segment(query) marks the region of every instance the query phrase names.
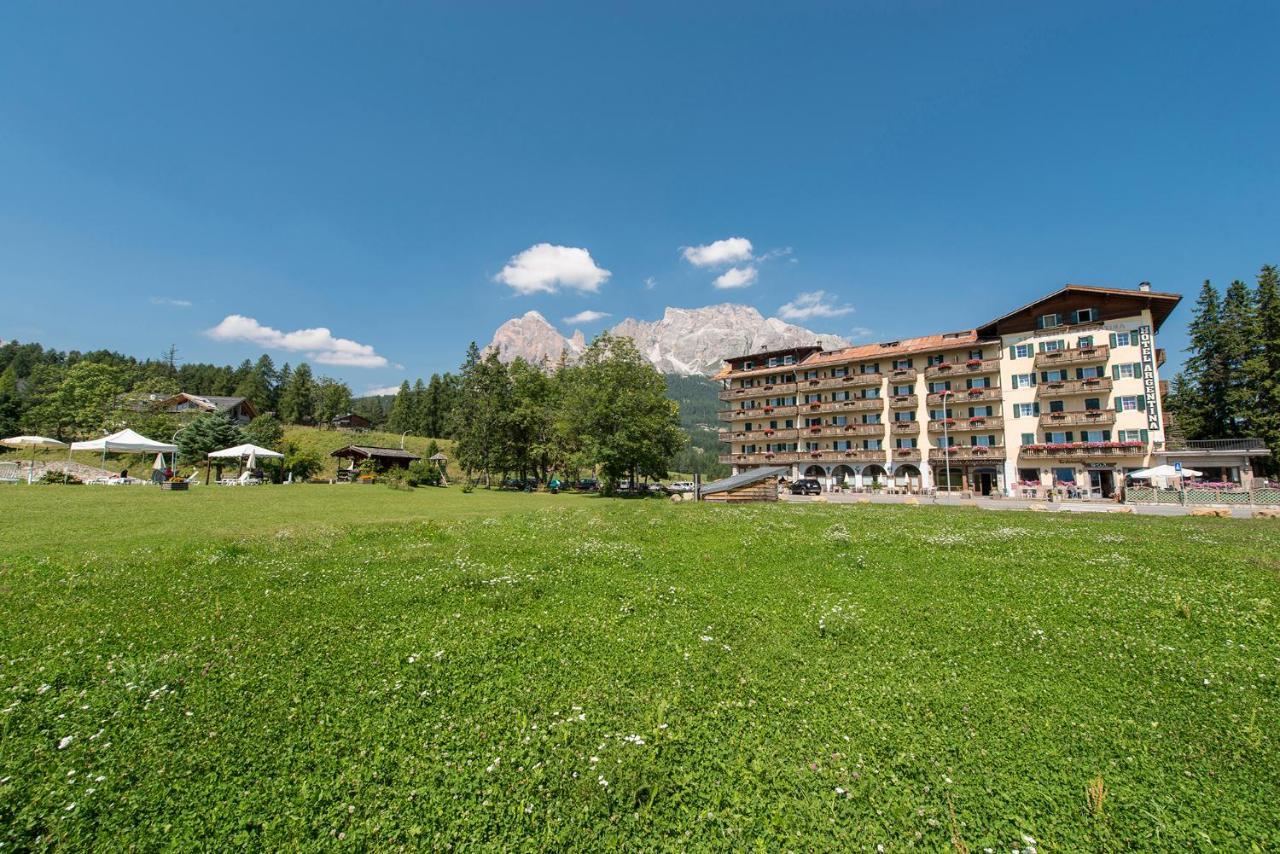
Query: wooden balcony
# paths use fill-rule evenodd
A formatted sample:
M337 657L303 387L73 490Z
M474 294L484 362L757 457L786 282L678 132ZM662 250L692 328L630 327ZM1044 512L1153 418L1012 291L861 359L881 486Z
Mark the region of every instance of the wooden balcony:
M1112 388L1112 380L1106 377L1075 380L1064 380L1038 383L1036 387L1036 395L1041 398L1088 394L1098 394L1109 392Z
M1058 351L1037 353L1034 358L1034 365L1036 369L1052 369L1059 366L1070 365L1079 365L1106 362L1109 356L1109 345L1097 345L1091 347L1063 349Z
M995 446L957 446L950 449L932 448L929 452L931 462L940 463L945 463L948 458L953 462L976 462L1005 460L1006 452L1004 445Z
M788 440L793 441L799 437L799 431L795 428L779 428L777 429L769 429L746 431L739 431L723 430L719 431L719 440L725 443L736 441L740 442L761 441L771 442Z
M1003 416L987 416L959 417L944 420L930 420L928 426L928 431L932 434L952 433L972 431L1003 430Z
M844 377L837 377L818 379L800 379L797 385L801 392L825 389L856 388L860 387L877 386L881 384L883 377L878 374L851 374Z
M1089 426L1114 424L1117 414L1111 409L1097 409L1095 410L1082 410L1058 412L1043 412L1040 416L1040 427L1052 428L1082 425Z
M988 388L961 389L944 392L931 393L926 396L927 404L932 405L942 404L944 401L950 405L964 405L970 403L985 401L997 401L1001 399L1001 390L998 386Z
M796 383L781 383L772 385L764 385L745 388L738 388L723 390L718 393L718 398L723 401L735 400L747 398L770 397L794 394L797 387Z
M817 463L821 464L858 463L887 463L887 454L885 450L862 450L838 451L827 449L819 451L805 451L744 454L738 453L722 454L717 457L719 463L733 465L783 465L793 463Z
M1000 359L976 359L955 363L944 363L931 366L926 368L924 373L925 379L944 379L952 376L975 375L998 372L1000 367Z
M773 453L758 453L746 454L742 453L724 454L718 456L718 462L725 464L738 464L757 465L761 464L782 465L798 461L802 453L796 452L775 452Z
M885 424L849 424L845 425L821 425L816 428L812 427L799 427L800 438L825 437L882 437L885 432Z
M795 416L798 408L792 404L787 406L761 407L750 409L735 409L721 410L718 414L718 419L727 421L756 419L761 418Z
M922 450L919 448L895 448L891 449L894 462L919 462L922 458Z
M1144 457L1148 451L1148 444L1141 442L1111 442L1050 443L1031 445L1023 445L1020 450L1020 455L1025 458L1036 459L1115 459Z
M918 405L918 395L914 394L906 395L892 396L888 398L889 405L891 409L915 409Z
M891 422L891 433L896 436L901 436L918 435L920 431L920 423L917 421L895 421Z
M909 382L915 382L919 374L918 370L913 367L909 368L892 369L885 374L891 384L899 384Z

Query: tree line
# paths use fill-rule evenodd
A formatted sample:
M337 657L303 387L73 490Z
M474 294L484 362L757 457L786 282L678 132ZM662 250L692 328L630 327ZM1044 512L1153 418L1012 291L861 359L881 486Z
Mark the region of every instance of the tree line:
M1173 379L1165 404L1174 424L1188 439L1261 438L1273 452L1265 467L1271 474L1278 470L1276 453L1280 450L1280 278L1274 265L1263 266L1253 286L1237 279L1222 293L1207 279L1200 290L1189 327L1190 344L1185 368Z

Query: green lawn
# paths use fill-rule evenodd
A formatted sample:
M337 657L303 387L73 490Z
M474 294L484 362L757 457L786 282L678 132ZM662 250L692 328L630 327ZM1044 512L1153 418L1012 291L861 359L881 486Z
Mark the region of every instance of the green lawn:
M391 847L861 849L1024 849L1029 835L1040 850L1280 847L1280 528L1267 522L1021 513L921 507L785 506L726 507L577 497L347 486L228 488L169 495L145 488L0 488L0 688L0 838L12 849L46 846L172 848Z

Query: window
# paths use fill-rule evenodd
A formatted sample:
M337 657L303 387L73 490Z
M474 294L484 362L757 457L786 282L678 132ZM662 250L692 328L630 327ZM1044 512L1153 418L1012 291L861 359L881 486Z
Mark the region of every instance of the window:
M898 411L894 413L894 422L914 422L916 419L916 413L913 411Z
M841 391L833 392L831 396L831 401L847 401L851 399L851 392L847 390L843 390Z
M862 443L864 450L882 450L882 439L864 439Z
M1088 335L1086 336L1080 336L1077 342L1077 347L1081 349L1086 349L1094 346L1094 339L1092 335Z
M1143 429L1127 429L1118 431L1118 439L1122 442L1146 442L1148 430Z
M754 368L755 364L753 361L748 360L743 362L742 367L743 370L750 370Z
M1033 355L1033 349L1031 344L1026 343L1013 346L1013 356L1016 358L1026 358Z
M966 379L966 387L969 389L980 388L990 388L992 382L990 377L971 377Z
M1021 433L1021 444L1028 445L1036 444L1035 439L1035 433ZM1022 478L1025 480L1030 480L1035 478Z
M1101 400L1098 398L1086 398L1084 402L1084 407L1086 411L1096 411L1101 409Z
M1063 369L1048 371L1043 371L1040 378L1042 382L1046 383L1061 382L1068 379L1067 372Z
M951 386L950 381L933 381L928 384L928 390L932 393L936 393L950 390Z
M954 436L950 436L945 438L940 437L935 440L935 445L940 448L955 447L956 441Z
M975 359L980 360L984 358L982 349L973 349L969 351L968 356L969 359Z
M993 435L975 435L971 437L971 446L984 447L994 447L996 444L996 437Z
M794 427L794 423L792 419L786 419L784 423L785 428L789 429Z
M1101 442L1110 441L1110 431L1102 430L1084 430L1081 434L1081 440L1087 442Z
M814 416L816 417L807 417L804 419L806 428L810 427L821 426L822 421L821 417Z
M1014 405L1014 413L1015 417L1030 417L1036 414L1036 403L1020 403Z
M862 424L878 424L882 423L882 417L880 413L862 414Z
M1047 431L1045 434L1046 442L1059 444L1071 442L1071 432L1051 431L1053 432Z
M815 441L809 441L805 443L806 445L806 451L812 452L820 450L820 443Z
M1102 366L1077 367L1076 374L1076 379L1102 378L1104 375L1104 370Z
M1043 315L1038 318L1037 327L1043 329L1054 328L1061 325L1060 317L1057 313Z
M944 363L946 361L944 355L940 354L927 356L927 365L932 366Z
M1074 312L1073 323L1087 323L1096 321L1098 318L1098 310L1095 308L1084 308Z
M861 399L878 399L880 396L880 389L876 387L862 389L860 395Z
M807 404L818 403L822 402L822 397L821 393L806 393L804 396L804 403Z
M1035 384L1035 374L1017 374L1012 377L1014 389L1025 387L1033 387Z
M929 415L930 419L937 421L947 419L952 417L952 411L949 407L944 409L930 410Z
M968 411L969 413L969 417L992 417L994 413L992 406L981 406L977 407L970 407Z
M1059 399L1050 401L1049 406L1049 413L1059 413L1065 411L1065 402Z
M1055 339L1046 341L1040 343L1040 352L1049 353L1062 351L1066 349L1064 340Z
M913 365L912 359L908 358L893 359L892 366L894 370L910 369Z
M794 355L788 355L784 357L783 362L784 365L791 365L795 363L795 359Z
M840 378L848 376L849 370L847 366L843 366L841 367L833 368L830 375L834 378Z
M845 426L848 422L846 415L836 415L831 418L829 423L835 426Z
M1121 396L1116 398L1116 411L1145 411L1145 399L1139 396Z
M804 372L802 376L806 380L815 380L819 378L819 374L817 370L812 370L812 369Z
M837 440L833 442L833 449L837 451L845 451L852 450L852 440Z
M753 444L742 445L741 453L756 453L756 446Z
M1140 376L1140 364L1130 363L1123 363L1125 364L1113 365L1112 369L1113 373L1113 378L1117 379L1128 378L1132 378Z
M909 449L917 447L917 439L913 437L911 438L897 438L895 441L895 447L899 449Z
M1110 335L1110 343L1112 347L1123 346L1127 346L1131 344L1131 333L1127 332L1117 332Z
M914 387L910 385L896 385L891 388L894 396L910 396L914 391Z
M770 357L767 362L767 367L776 367L779 363L778 357Z
M880 371L880 367L878 363L864 363L859 366L860 373L864 374L878 374Z

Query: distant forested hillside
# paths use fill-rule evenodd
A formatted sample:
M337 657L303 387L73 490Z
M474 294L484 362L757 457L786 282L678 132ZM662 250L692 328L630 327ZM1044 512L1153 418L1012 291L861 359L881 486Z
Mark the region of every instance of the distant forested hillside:
M681 425L689 434L689 443L677 456L672 466L677 472L700 473L707 479L728 475L729 467L715 461L722 449L718 437L719 423L717 417L719 384L705 377L666 374L667 396L679 404Z

